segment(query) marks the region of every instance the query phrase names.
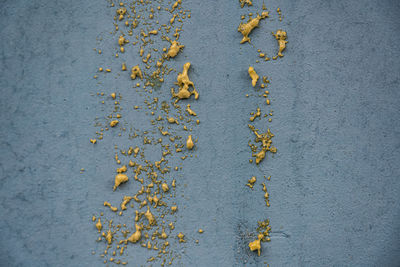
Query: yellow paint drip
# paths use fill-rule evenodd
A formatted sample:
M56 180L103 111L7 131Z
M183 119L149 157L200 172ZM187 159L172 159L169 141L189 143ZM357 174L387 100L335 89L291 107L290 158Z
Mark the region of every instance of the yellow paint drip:
M187 139L186 144L187 149L191 150L194 146L193 140L192 139L192 135L189 135Z
M288 43L288 41L286 41L287 35L287 33L285 31L281 30L277 30L277 32L275 33L272 32L273 36L275 37L278 42L279 48L278 55L279 57L283 57L283 56L282 52L284 51L286 47L286 43Z
M184 64L182 73L179 73L177 79L177 83L179 87L179 89L178 93L175 93L173 88L171 88L171 93L173 98L177 98L176 102L180 100L181 99L186 99L193 95L195 96L195 100L196 98L197 100L199 95L195 88L194 83L189 79L188 75L188 71L191 65L190 62L188 62ZM193 90L189 92L189 86L193 86Z
M128 181L128 176L124 174L117 174L115 177L115 182L113 190L114 190L122 183L124 183Z
M90 139L90 141L92 144L96 144L97 140L95 139Z
M254 88L259 78L259 76L256 72L252 66L250 66L248 70L249 75L252 80L252 85Z
M135 80L137 76L141 78L139 79L143 79L142 71L141 70L137 64L136 66L132 67L131 72L131 79L134 80Z
M268 12L262 12L262 15L257 15L257 17L249 20L247 23L240 23L239 27L238 28L238 32L240 32L243 36L243 37L240 43L250 42L251 41L248 35L250 34L252 30L256 27L258 27L259 23L260 20L265 18L268 17Z

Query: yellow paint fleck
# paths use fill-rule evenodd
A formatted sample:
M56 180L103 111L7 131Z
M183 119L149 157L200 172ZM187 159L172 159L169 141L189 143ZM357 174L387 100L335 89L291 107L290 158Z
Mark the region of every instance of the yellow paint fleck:
M253 187L256 182L256 178L257 177L253 176L248 180L248 184L245 185L251 188L253 188Z
M189 104L187 104L186 110L189 114L193 116L197 116L197 114L191 109L191 105Z
M282 52L284 51L286 47L286 43L288 43L288 41L286 41L287 35L288 34L284 31L280 29L279 31L278 29L276 33L271 32L273 33L272 34L276 39L278 42L279 48L278 55L279 57L283 57L283 56Z
M101 232L102 228L102 226L100 218L99 218L96 224L96 229L97 227L99 234Z
M134 243L138 242L141 238L141 233L142 227L137 224L135 224L136 231L126 240L132 243Z
M149 206L148 208L144 215L145 215L145 216L149 223L149 225L151 225L155 224L155 220L154 216L150 211Z
M164 183L162 185L162 189L164 192L168 192L169 190L168 184Z
M247 23L240 23L239 27L238 28L238 32L240 32L243 36L243 37L240 43L250 42L251 41L249 37L248 36L255 27L258 27L259 23L260 20L265 18L268 17L268 12L262 12L262 15L257 15L257 17L249 20Z
M127 209L126 205L130 202L133 197L129 196L124 196L123 198L123 202L121 204L121 206L120 204L122 210L126 210Z
M180 232L177 236L178 238L180 243L185 242L186 242L184 239L185 235L184 234Z
M137 65L133 67L132 66L131 73L131 78L132 80L136 79L137 75L138 77L139 75L140 79L143 79L142 71L140 69L138 65Z
M128 181L128 176L124 174L117 174L115 177L115 182L113 190L114 188L114 190L122 183L124 183Z
M263 234L259 234L257 239L252 242L249 243L249 247L251 251L253 251L257 250L258 252L258 256L260 256L261 250L261 239L263 238Z
M178 102L181 99L186 99L193 95L195 96L195 100L196 98L197 100L199 95L195 88L194 83L189 79L188 75L188 71L191 65L190 62L188 62L184 64L182 73L179 73L177 79L177 83L179 87L179 89L178 93L175 93L173 88L171 88L171 93L173 98L177 98L178 99L174 102ZM189 92L189 86L193 86L193 90Z
M184 48L184 45L180 45L177 41L172 41L167 54L166 55L167 58L173 58L179 53L180 49Z
M114 127L120 122L118 120L114 120L110 122L110 127Z
M241 7L242 9L246 3L248 6L252 6L252 1L250 0L239 0Z
M187 149L191 150L194 146L193 140L192 139L192 135L189 135L187 139L186 144Z
M95 139L90 139L90 141L92 144L96 144L97 140Z
M260 117L261 113L261 112L260 108L257 108L257 110L251 118L250 116L250 121L254 122L253 121L256 119L254 118Z
M248 73L250 77L252 80L252 85L254 88L259 78L259 76L256 72L252 66L250 66L248 70Z
M109 202L105 201L104 204L104 206L108 206L113 212L115 212L119 209L117 207L113 207Z

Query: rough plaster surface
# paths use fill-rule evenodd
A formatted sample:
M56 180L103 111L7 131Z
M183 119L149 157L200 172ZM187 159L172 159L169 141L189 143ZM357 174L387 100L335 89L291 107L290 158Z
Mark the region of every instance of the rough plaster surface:
M189 60L192 64L191 77L201 94L199 101L193 102L202 122L196 133L199 140L197 147L198 158L186 160L180 190L186 196L176 199L180 207L177 228L189 234L201 227L206 231L197 246L192 241L179 248L183 256L176 266L265 266L265 260L272 266L400 266L400 94L399 85L400 1L322 1L310 0L265 2L270 10L282 9L285 17L282 23L276 20L263 21L251 35L253 45L239 45L240 35L236 30L240 15L250 11L238 8L237 1L186 0L186 5L192 12L192 19L185 25L181 40L187 46L174 62L177 68ZM100 258L90 253L101 248L94 241L97 235L90 220L92 213L102 211L101 203L106 199L120 199L110 189L114 167L112 145L125 140L109 134L102 143L94 147L87 142L94 132L93 119L102 115L98 101L89 94L100 90L91 78L97 67L108 62L118 66L111 56L97 57L92 48L101 46L105 52L116 48L109 33L112 26L112 10L106 7L106 1L3 1L0 10L0 124L0 266L102 266ZM248 163L249 150L247 144L252 135L246 125L251 111L257 108L253 100L243 97L251 89L246 70L251 63L257 71L271 78L273 121L269 126L275 135L274 142L279 150L275 157L268 157L258 168ZM264 243L261 258L248 251L246 234L254 232L257 220L270 218L273 231L271 243ZM262 48L271 56L276 49L276 44L270 32L282 27L287 31L289 41L284 59L255 65L256 48ZM252 175L273 175L269 187L271 207L266 210L259 185L253 193L243 184ZM128 80L111 78L104 81L104 88L115 86L130 100L136 98ZM142 249L131 249L130 267L145 263L146 253ZM95 42L98 36L104 37L104 43ZM133 115L136 124L140 124L142 119ZM78 174L81 168L86 168L85 174ZM267 128L258 121L257 127Z

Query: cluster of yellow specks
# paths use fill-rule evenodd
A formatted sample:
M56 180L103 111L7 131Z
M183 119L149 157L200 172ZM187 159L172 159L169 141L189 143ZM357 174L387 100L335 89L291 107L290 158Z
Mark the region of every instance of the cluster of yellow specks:
M277 151L276 146L275 148L272 144L272 138L275 136L270 132L269 128L266 133L262 133L260 134L258 129L257 129L252 125L248 125L249 128L254 134L256 136L255 141L257 143L261 143L259 152L257 152L258 148L257 146L251 143L248 144L251 148L253 153L252 155L256 160L256 164L259 164L265 157L267 152L276 153Z
M257 179L256 178L254 175L253 177L252 177L248 180L248 184L245 185L252 189L254 185L255 184Z
M178 207L174 198L180 195L179 186L185 159L198 157L195 153L198 139L194 138L196 126L200 124L196 101L180 106L178 101L185 102L192 94L197 101L200 96L189 76L195 79L190 73L190 62L184 64L182 73L178 73L175 69L182 69L173 61L184 53L184 46L179 39L183 31L184 21L191 18L191 11L183 8L184 1L180 0L170 2L135 0L131 2L108 0L114 14L111 35L114 48L110 51L95 48L96 56L108 59L118 64L107 62L96 66L94 75L100 91L92 94L98 97L102 112L108 112L104 115L95 118L96 136L89 139L91 144L97 144L106 137L107 131L117 138L118 145L114 145L112 162L116 164L114 171L115 176L110 177L106 187L110 188L109 192L104 192L104 199L99 206L102 210L99 215L95 212L91 219L97 235L97 242L104 245L104 249L99 254L105 264L112 263L125 265L136 258L131 253L143 248L152 254L146 261L157 262L162 266L169 265L180 257L181 246L186 242L200 242L174 229L182 205ZM109 82L113 78L113 88L104 89L105 81ZM169 90L176 78L178 88ZM125 90L126 82L130 83L133 90ZM103 37L97 40L100 46ZM142 265L135 261L135 265Z
M251 251L257 251L259 257L261 253L261 242L268 242L270 241L270 237L269 237L271 229L271 228L269 225L269 221L268 219L264 221L259 221L258 224L257 233L258 231L257 237L258 238L248 244Z
M246 98L255 97L255 102L256 110L251 110L249 120L251 124L247 124L249 128L254 135L254 139L248 142L251 152L249 163L261 164L268 155L272 155L276 153L277 149L272 143L272 138L274 137L269 128L261 125L265 130L260 130L256 128L256 124L260 127L259 123L268 122L272 122L273 111L269 107L271 104L270 91L267 89L270 84L270 79L266 76L261 75L257 67L249 66L247 71L250 78L254 93L246 92ZM255 28L260 26L260 20L270 18L268 10L263 2L261 14L251 12L241 15L240 19L244 21L248 15L248 20L239 24L238 30L242 35L241 44L248 42L250 43L250 35ZM285 50L287 42L287 33L280 29L272 33L278 43L278 53L272 57L268 56L266 52L269 47L257 50L256 64L261 61L266 62L283 57L283 51ZM256 238L251 241L248 245L251 251L256 251L259 256L261 255L261 246L262 242L270 241L269 235L271 228L268 220L258 222L259 226L257 230ZM267 187L267 183L270 179L270 175L261 184L261 189L254 187L257 181L256 177L252 176L247 182L246 186L252 189L259 189L254 191L262 192L266 207L270 207L269 194ZM252 5L251 1L239 0L242 9L246 3L249 7ZM279 21L282 21L282 16L281 9L278 7L277 12L279 17Z
M249 36L252 31L257 27L259 27L259 23L261 19L269 18L269 12L263 2L261 16L258 12L254 18L252 12L248 13L248 19L246 23L241 22L237 30L243 35L242 39L240 43L242 44L246 42L250 42L251 41ZM287 36L286 32L280 29L275 32L277 33L271 32L278 42L278 54L272 57L273 61L283 56L282 52L285 48L288 41L286 40ZM256 63L269 61L272 58L268 56L266 52L262 52L261 49L257 49L258 57L260 59L256 59ZM279 16L279 21L282 21L282 13L280 8L277 8L278 18ZM253 3L248 4L246 0L240 0L241 5L242 9L246 2L250 7ZM240 19L245 21L246 15L241 15Z

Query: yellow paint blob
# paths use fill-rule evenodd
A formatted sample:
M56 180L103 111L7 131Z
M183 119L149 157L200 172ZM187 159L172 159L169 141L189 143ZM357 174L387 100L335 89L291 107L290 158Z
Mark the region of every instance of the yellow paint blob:
M121 206L121 207L122 210L126 210L127 209L126 205L130 202L133 197L129 196L124 196L123 201L120 206Z
M166 55L167 58L173 58L179 53L180 49L184 48L184 45L180 45L177 41L172 41L168 51Z
M149 223L149 225L151 225L155 224L155 220L154 216L150 211L149 206L148 208L144 215L145 215L145 216Z
M162 185L162 189L164 192L168 192L169 190L168 184L164 183Z
M124 174L117 174L115 177L115 182L113 190L115 190L120 184L128 181L128 176Z
M239 0L241 7L242 9L246 3L248 6L252 6L252 1L250 0Z
M97 140L95 139L90 139L90 141L92 144L96 144Z
M128 166L124 165L120 168L117 168L116 172L117 170L117 173L123 173L127 171L127 167Z
M132 66L131 73L131 79L134 80L135 80L137 76L141 78L139 79L143 79L142 71L140 69L138 65L137 65L133 67Z
M96 224L96 229L97 227L99 234L102 229L102 226L100 218L99 218L97 223Z
M108 229L107 233L106 237L105 237L109 245L110 244L112 243L113 236L110 229L109 231Z
M171 88L171 93L173 98L177 98L178 99L174 102L178 102L181 99L186 99L193 95L195 96L195 99L198 99L199 94L198 94L192 81L191 82L188 76L188 71L191 65L190 62L188 62L184 64L182 73L179 73L177 79L177 83L179 87L179 89L178 93L175 93L173 88ZM189 91L189 86L193 87L193 91Z
M261 250L261 239L264 237L263 234L259 234L257 239L249 243L249 247L251 251L253 251L257 250L258 252L258 256L260 256Z
M252 177L248 180L248 184L246 184L248 187L253 188L253 187L256 182L256 177L254 176Z
M180 243L185 242L186 242L184 239L185 235L184 234L180 232L177 236L178 238Z
M288 41L286 41L287 35L287 33L285 31L281 30L277 30L277 32L275 33L272 32L273 36L275 37L278 42L279 48L278 55L279 57L283 57L283 56L282 52L284 51L286 47L286 43L288 43Z
M141 238L141 232L142 228L137 224L135 224L136 231L126 240L132 243L134 243L138 242Z
M252 85L254 88L259 78L259 76L256 72L252 66L250 66L248 70L248 73L252 80Z
M255 27L258 27L259 23L260 20L265 18L268 17L268 12L262 12L262 15L257 15L257 17L249 20L247 23L240 23L239 27L238 28L238 32L240 32L243 36L243 37L240 43L250 42L251 41L249 37L248 36Z
M114 120L110 122L110 127L114 127L120 122L118 120Z
M186 144L187 149L191 150L194 146L193 140L192 139L192 135L189 135L187 139Z

